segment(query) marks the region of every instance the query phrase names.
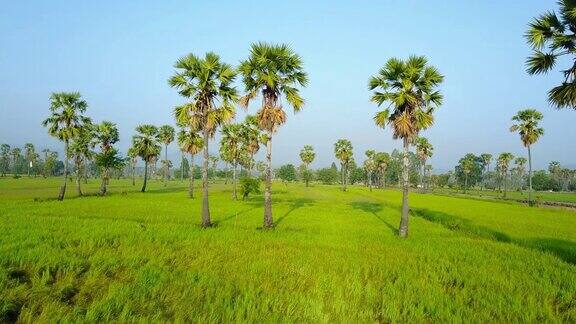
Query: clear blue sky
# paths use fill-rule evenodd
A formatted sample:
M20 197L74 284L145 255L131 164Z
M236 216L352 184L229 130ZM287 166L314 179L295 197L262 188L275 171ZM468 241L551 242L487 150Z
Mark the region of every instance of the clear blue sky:
M173 70L172 65L177 58L190 52L201 54L209 50L219 53L225 61L235 64L248 55L250 42L261 41L289 43L303 58L311 82L303 93L308 103L299 115L289 114L288 122L279 131L274 141L274 164L299 163L298 151L305 144L312 144L318 153L313 167L325 166L333 161L333 143L340 138L349 138L354 145L356 162L362 163L365 149L388 151L401 146L399 142L392 140L390 131L376 128L371 120L376 108L369 100L367 81L391 56L406 58L410 54L424 55L447 77L441 89L445 96L445 103L437 113L435 126L424 133L435 146L435 154L431 161L437 171L451 169L462 155L468 152L509 152L525 155L518 136L508 132L511 116L520 108L533 107L543 111L546 134L534 148L534 161L537 168L544 168L551 159L573 166L576 162L575 128L576 110L556 111L547 104L546 91L562 79L556 72L544 77L531 77L524 72L524 59L530 52L522 36L531 18L547 10L556 9L555 1L533 0L424 1L406 0L371 1L4 1L0 13L0 140L16 146L31 141L38 146L61 151L61 145L49 137L39 123L48 113L50 93L54 91L80 91L89 104L89 114L95 121L110 120L118 123L121 133L120 150L126 151L135 126L140 123L173 124L172 107L183 101L166 83ZM176 146L172 145L172 158L177 159Z

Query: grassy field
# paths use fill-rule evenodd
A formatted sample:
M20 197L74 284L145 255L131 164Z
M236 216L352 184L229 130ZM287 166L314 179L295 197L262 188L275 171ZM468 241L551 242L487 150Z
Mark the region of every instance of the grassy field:
M539 202L559 202L575 204L576 206L576 192L553 192L537 191L532 194L534 199ZM502 198L503 193L495 190L488 190L468 189L466 195L478 197L495 198ZM507 199L514 200L528 200L528 191L519 192L521 191L507 191ZM459 189L437 188L433 191L437 193L455 195L464 195L463 190Z
M165 188L158 182L152 182L148 193L141 194L126 180L111 180L111 196L74 198L62 202L46 199L56 195L59 179L23 179L0 179L0 319L4 321L51 321L170 320L208 322L233 321L270 322L347 322L428 321L505 322L576 321L576 211L552 208L532 208L511 202L485 201L434 195L411 194L412 216L410 237L405 240L396 237L401 193L393 190L377 190L355 187L344 193L338 187L317 185L307 188L299 184L274 184L274 216L278 226L272 231L260 231L263 209L261 195L244 201L231 201L231 188L221 183L212 185L211 210L217 226L209 229L199 229L200 199L188 200L184 183L172 182ZM97 192L98 182L89 183L88 192Z

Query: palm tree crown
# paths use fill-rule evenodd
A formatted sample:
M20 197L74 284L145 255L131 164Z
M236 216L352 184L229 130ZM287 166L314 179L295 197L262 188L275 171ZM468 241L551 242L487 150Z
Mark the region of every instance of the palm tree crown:
M510 127L510 132L518 132L525 147L535 143L544 133L544 128L539 127L538 123L542 120L543 116L541 113L536 110L532 109L527 109L519 111L512 119L516 123Z
M304 164L308 165L313 162L313 161L315 158L315 153L313 147L310 145L305 145L301 151L300 152L300 157Z
M529 25L528 30L525 35L527 41L532 47L533 51L532 55L527 58L527 72L532 75L546 73L553 69L556 63L560 57L569 55L573 61L576 50L576 2L572 0L559 0L560 10L559 15L550 11L541 15L533 20ZM549 102L559 108L571 108L576 109L576 65L572 63L568 69L562 71L564 78L562 84L551 89L548 93Z
M387 124L392 125L394 138L405 138L412 140L420 130L430 127L433 122L433 110L442 104L442 96L436 88L443 81L443 77L435 67L427 65L427 59L422 56L411 56L405 61L394 58L390 59L377 75L370 78L369 83L369 89L374 91L371 100L381 106L388 102L387 107L375 115L374 120L378 126L383 127Z
M148 124L136 126L136 130L138 134L133 137L133 146L136 151L139 157L146 162L149 162L160 154L161 148L159 144L156 140L156 138L158 131L157 127Z
M82 126L90 122L89 118L82 115L86 110L88 105L86 101L82 100L79 92L74 92L70 93L64 92L52 93L50 99L51 103L50 110L51 113L49 117L43 121L43 126L48 127L48 131L50 135L64 141L68 141L74 138L79 132Z

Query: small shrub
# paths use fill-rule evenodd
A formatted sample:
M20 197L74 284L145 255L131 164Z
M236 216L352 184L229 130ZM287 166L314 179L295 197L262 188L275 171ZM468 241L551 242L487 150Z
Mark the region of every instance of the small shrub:
M248 177L242 177L240 180L240 190L242 195L242 199L244 200L252 193L256 194L260 194L261 193L260 186L260 180L256 178Z

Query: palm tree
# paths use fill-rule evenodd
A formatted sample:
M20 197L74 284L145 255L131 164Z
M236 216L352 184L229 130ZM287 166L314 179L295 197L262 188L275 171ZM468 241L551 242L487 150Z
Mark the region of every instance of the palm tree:
M559 0L560 10L559 16L554 12L550 11L543 14L536 18L529 24L529 28L525 35L528 43L532 46L533 54L526 59L527 71L530 75L546 73L553 69L557 61L563 56L569 56L567 61L574 62L576 51L575 43L576 37L576 2L572 0ZM569 108L576 109L576 64L570 62L571 66L567 69L562 71L564 78L562 84L551 89L548 93L548 98L549 102L559 108Z
M262 133L258 127L258 121L256 116L248 115L241 126L240 135L242 139L243 145L249 156L248 174L251 176L252 172L254 156L260 149L260 144L265 142L265 138Z
M541 113L533 109L526 109L518 112L512 119L515 123L515 124L511 126L510 131L519 133L523 144L528 150L528 158L529 172L528 176L529 180L529 204L533 205L532 196L532 170L531 147L544 133L544 129L540 127L538 123L542 120L543 116Z
M516 165L515 170L518 176L520 193L521 192L522 194L523 186L525 169L525 165L527 161L527 159L523 157L516 157L514 160L514 164Z
M222 135L220 144L224 151L227 151L228 156L230 157L233 170L233 198L237 201L237 166L239 162L242 152L242 139L241 134L242 126L239 124L230 124L224 126L222 130Z
M422 137L418 137L415 139L416 149L416 153L421 163L421 175L420 182L422 190L424 190L425 165L428 158L432 157L433 153L433 146L429 142L427 138Z
M137 160L138 156L138 152L136 148L133 146L131 146L128 150L127 155L130 160L131 171L132 185L133 186L135 186L135 173Z
M475 160L475 156L472 154L467 154L465 157L460 160L460 168L464 174L465 178L464 187L463 191L465 195L467 193L468 185L468 179L469 175L473 170L476 162Z
M132 146L137 153L140 158L144 161L145 165L144 180L141 192L145 192L147 183L148 173L148 167L150 162L156 157L160 154L161 148L160 144L158 143L156 139L158 132L157 127L149 124L144 124L136 127L137 135L134 136Z
M165 152L165 161L168 161L168 146L174 141L175 131L173 127L169 125L164 125L159 127L157 136L159 141L164 144ZM165 162L165 168L163 178L165 187L167 184L167 180L169 176L169 166L168 162Z
M200 152L203 148L204 144L202 137L196 132L188 128L189 129L182 129L178 134L178 143L182 151L190 154L191 159L189 175L189 188L188 192L190 198L194 198L194 170L195 166L194 161L194 156Z
M35 154L36 154L34 146L32 143L26 143L24 146L25 154L27 165L27 172L29 178L32 165L32 161Z
M179 124L187 125L193 129L202 131L203 137L203 157L204 157L202 174L203 190L202 217L202 227L208 227L212 225L209 208L208 187L209 139L214 136L217 127L230 121L234 116L234 104L237 100L237 93L233 85L236 74L235 70L229 65L221 62L219 56L210 52L203 58L190 54L179 59L174 66L178 71L169 80L169 84L178 90L179 94L191 101L175 109L176 120Z
M114 160L112 157L113 146L113 145L119 141L119 132L116 124L109 121L104 121L95 127L96 137L100 145L100 151L101 149L100 157L101 157L100 161L113 162ZM109 182L109 175L110 169L114 163L110 164L109 163L105 163L101 165L102 170L101 171L102 180L100 190L100 195L106 195L107 191L107 186Z
M0 147L0 158L2 177L4 177L9 170L10 162L10 151L11 149L10 145L6 144L2 144Z
M68 157L67 155L69 143L73 138L77 136L83 126L91 121L89 118L82 115L86 111L87 105L86 101L82 100L79 92L74 92L70 93L64 92L52 93L51 97L50 116L42 122L44 127L48 127L48 131L50 135L64 142L64 177L58 198L60 201L64 199L68 174Z
M403 170L402 174L403 192L402 213L399 231L400 237L406 237L408 233L409 208L408 204L409 184L409 146L418 135L419 131L430 127L433 123L433 111L442 104L442 96L436 88L442 83L443 77L435 67L429 66L425 57L421 56L411 56L405 61L394 58L390 59L377 75L370 78L369 89L374 90L371 100L380 106L387 103L387 107L374 116L376 125L383 128L387 123L392 126L394 139L402 138L404 150L403 155Z
M368 150L364 152L367 158L364 162L363 164L367 177L367 187L368 185L370 191L372 191L372 175L373 173L376 169L376 165L374 157L375 157L376 153L374 150Z
M386 171L390 162L390 156L388 153L384 152L379 152L375 154L374 158L376 170L378 171L379 177L379 187L383 189L386 187Z
M510 162L514 159L514 156L510 153L506 152L500 154L497 160L497 164L503 180L503 186L504 190L503 194L503 198L506 198L507 194L507 181L509 166Z
M263 228L273 228L271 189L272 183L272 136L286 120L286 114L281 103L282 96L292 108L295 113L301 110L304 104L304 100L300 95L298 86L305 87L308 81L300 56L286 45L276 45L265 43L256 43L251 45L251 53L248 59L242 61L239 68L245 87L246 95L242 97L240 103L247 109L250 100L255 99L260 92L262 96L262 105L256 116L260 129L267 132L266 143L266 180L264 198L264 217Z
M21 149L16 147L14 148L13 148L11 152L13 164L13 173L15 176L19 176L19 172L18 165L20 160L21 154Z
M300 152L300 157L305 166L305 170L308 171L309 166L314 160L316 155L312 146L310 145L305 145L301 151ZM307 177L305 181L307 188L309 185L309 178Z
M352 145L350 141L346 139L339 139L334 145L334 151L336 158L340 161L341 165L341 176L342 190L346 191L347 180L348 176L348 167L353 158L353 149Z
M49 174L47 166L48 166L48 163L50 151L50 150L46 148L41 151L44 153L44 158L43 173L43 177L46 178Z
M480 155L480 159L483 167L482 188L481 186L482 190L485 186L486 178L490 170L490 165L493 157L492 154L487 153L483 153Z
M82 196L81 183L82 171L82 167L85 162L93 155L92 149L95 143L94 140L94 127L90 124L86 124L80 131L70 144L68 154L73 158L76 170L76 187L78 196Z

